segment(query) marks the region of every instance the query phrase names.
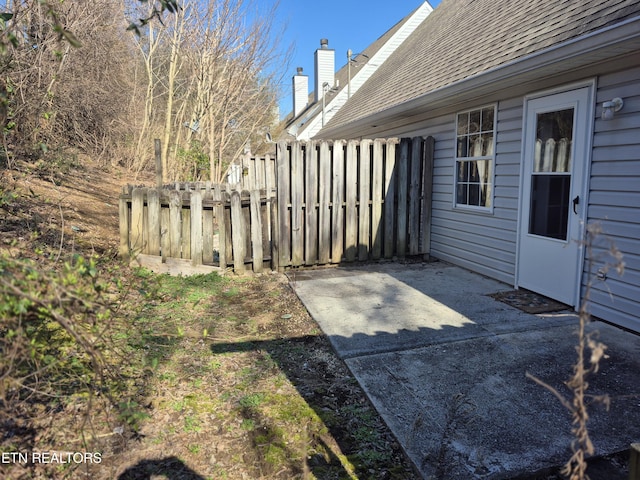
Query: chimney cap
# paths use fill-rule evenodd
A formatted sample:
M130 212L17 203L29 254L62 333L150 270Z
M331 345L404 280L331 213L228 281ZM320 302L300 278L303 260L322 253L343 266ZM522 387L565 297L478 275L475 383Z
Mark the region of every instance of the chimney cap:
M297 75L302 75L303 73L303 67L297 67Z
M322 38L320 41L321 48L327 48L329 42L327 38Z

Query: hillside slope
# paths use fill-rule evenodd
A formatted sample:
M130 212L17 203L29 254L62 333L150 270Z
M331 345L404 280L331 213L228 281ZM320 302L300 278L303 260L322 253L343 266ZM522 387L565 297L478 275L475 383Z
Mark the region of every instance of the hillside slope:
M417 478L400 447L294 293L283 274L270 273L247 277L209 275L186 278L157 275L125 265L116 257L118 242L118 196L121 185L131 181L126 172L72 156L53 165L22 165L14 171L3 171L0 180L0 353L0 420L0 451L17 457L0 465L1 479L148 479L160 475L175 479L312 479L355 478L407 480ZM21 462L21 456L38 452L60 456L68 453L94 455L100 462ZM97 350L82 350L87 345L71 338L77 333ZM71 321L72 329L60 328Z

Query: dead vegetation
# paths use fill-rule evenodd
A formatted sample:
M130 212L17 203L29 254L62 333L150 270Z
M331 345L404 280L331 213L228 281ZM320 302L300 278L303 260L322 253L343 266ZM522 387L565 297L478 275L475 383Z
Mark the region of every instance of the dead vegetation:
M621 253L613 243L606 237L599 224L589 224L586 229L586 237L585 244L587 263L586 271L591 273L592 277L588 282L580 307L577 333L576 358L572 375L565 383L571 394L567 397L549 384L528 373L527 377L552 393L572 415L572 431L574 438L572 445L572 455L561 470L561 474L570 480L589 480L588 469L588 459L597 452L590 437L588 428L589 408L596 404L604 405L608 411L611 400L608 394L595 395L588 393L589 378L598 372L601 360L608 358L606 353L607 347L598 337L598 331L587 333L586 328L591 321L589 305L592 284L598 278L593 267L601 263L605 265L598 270L602 276L612 269L620 275L624 274L624 264ZM595 243L604 241L608 244L600 256L596 254Z
M189 278L157 276L122 265L116 260L118 169L106 170L80 156L64 174L39 173L28 164L19 164L17 170L4 172L2 186L2 248L1 295L18 303L29 301L27 312L2 310L2 352L13 351L11 363L3 354L0 452L7 454L42 452L49 455L92 454L98 462L27 464L17 461L0 465L2 478L146 478L162 474L177 478L348 478L415 479L411 465L343 363L337 357L281 274L267 274L257 277L222 278L214 275ZM37 354L36 361L16 362L20 358L29 358L29 348ZM38 325L37 335L28 326Z

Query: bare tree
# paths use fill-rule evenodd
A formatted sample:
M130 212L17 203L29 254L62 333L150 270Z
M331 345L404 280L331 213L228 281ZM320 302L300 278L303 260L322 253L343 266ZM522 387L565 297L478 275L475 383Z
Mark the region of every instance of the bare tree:
M278 71L274 66L282 65L284 59L277 54L278 36L274 29L273 20L276 3L269 12L260 12L252 0L235 2L230 0L223 0L213 5L209 4L208 9L199 16L206 21L199 25L199 36L207 41L195 43L193 48L198 55L200 71L197 102L194 109L201 119L201 127L205 133L211 180L221 181L229 164L239 157L247 143L261 131L275 124L277 120L275 113L277 98L275 85L279 84L279 78L271 72ZM245 22L246 17L255 19L250 25ZM210 19L218 19L214 24Z
M157 89L156 84L158 80L156 76L157 64L162 59L158 59L157 51L163 37L165 30L161 23L150 22L144 34L139 34L133 38L140 56L142 60L146 83L144 89L143 111L137 129L137 140L135 149L133 162L128 166L138 173L144 167L145 159L150 153L150 144L147 140L154 135L151 132L153 121L154 93ZM153 11L147 11L141 15L151 16ZM132 97L136 98L136 92L132 92Z
M5 110L3 128L7 155L10 148L26 158L38 157L56 149L72 147L94 155L115 154L114 149L127 135L126 113L129 103L129 91L133 85L130 70L134 60L130 44L126 39L123 5L120 0L106 0L97 4L88 0L51 4L37 0L12 2L11 18L0 31L4 34L5 47L0 56L3 74L2 102ZM64 37L60 32L75 32Z
M170 143L172 139L172 133L175 127L174 122L174 102L176 79L181 69L182 61L180 55L181 46L186 23L189 19L190 6L186 0L181 0L179 11L174 15L172 25L172 31L170 37L168 69L166 75L167 90L166 95L165 118L162 139L162 149L163 175L166 177L168 173L168 155Z
M249 146L259 148L265 133L277 123L276 111L278 72L284 72L285 55L280 54L279 35L274 26L276 4L265 10L257 0L214 0L207 2L196 0L120 0L57 2L46 0L8 0L6 13L0 13L0 116L4 157L9 160L9 152L20 151L23 158L40 158L57 149L73 148L123 164L138 173L149 164L154 138L161 138L165 179L208 177L219 182L229 165ZM137 33L126 33L131 18L137 19L129 29ZM162 21L150 21L166 12Z
M268 12L260 11L255 0L198 2L194 0L182 0L177 4L180 8L170 23L166 21L164 34L156 34L156 38L163 38L160 47L152 51L151 44L143 52L148 71L153 73L155 85L147 89L147 103L152 95L156 114L162 110L162 143L165 178L200 177L205 158L208 165L209 178L215 181L221 180L228 165L239 156L252 137L254 141L264 136L265 131L277 122L276 108L278 79L275 73L285 71L281 66L283 58L278 53L278 40L273 23L275 5ZM157 59L149 62L150 53Z

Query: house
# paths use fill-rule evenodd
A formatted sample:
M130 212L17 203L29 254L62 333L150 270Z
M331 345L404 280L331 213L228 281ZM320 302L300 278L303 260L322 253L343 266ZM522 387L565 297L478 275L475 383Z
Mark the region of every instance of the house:
M316 138L358 138L432 136L435 141L430 255L519 287L531 290L578 308L592 282L588 306L593 315L640 333L640 2L634 0L444 0L406 39L317 134ZM624 273L608 266L617 262L609 252L611 244L623 255ZM602 234L586 233L586 225L600 225Z
M286 123L285 129L291 137L300 140L308 140L317 134L320 130L350 98L429 15L433 10L426 1L386 32L363 51L359 53L348 51L346 64L335 73L335 50L329 48L329 39L321 39L319 48L314 53L314 90L309 94L309 79L300 66L292 79L293 111Z

